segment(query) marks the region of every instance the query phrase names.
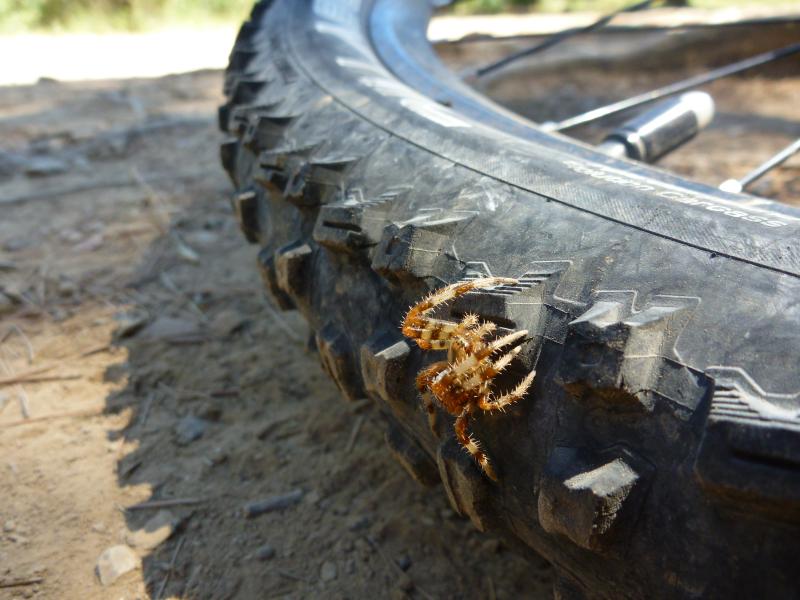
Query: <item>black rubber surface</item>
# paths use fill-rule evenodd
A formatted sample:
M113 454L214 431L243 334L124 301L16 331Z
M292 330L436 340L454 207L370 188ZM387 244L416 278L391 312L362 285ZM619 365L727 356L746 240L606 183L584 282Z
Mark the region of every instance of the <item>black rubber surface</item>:
M259 265L266 287L280 308L299 308L312 324L323 365L348 399L373 398L387 418L387 444L403 466L422 484L441 482L454 508L482 530L493 529L545 555L562 573L556 592L565 597L798 597L795 569L800 565L800 380L797 369L800 328L800 241L796 211L744 196L724 194L639 165L611 160L565 139L548 136L467 91L437 63L423 37L430 9L423 0L279 0L259 3L239 34L226 77L227 104L220 109L220 126L232 136L222 146L221 159L237 189L232 200L247 240L260 244ZM433 288L484 274L518 278L519 286L467 294L445 310L446 319L473 312L507 330L527 329L532 337L506 377L513 383L534 367L538 373L529 396L504 414L478 416L473 427L498 470L499 484L489 481L455 442L450 417L440 413L438 435L432 435L413 384L417 372L441 355L418 350L397 328L407 307Z

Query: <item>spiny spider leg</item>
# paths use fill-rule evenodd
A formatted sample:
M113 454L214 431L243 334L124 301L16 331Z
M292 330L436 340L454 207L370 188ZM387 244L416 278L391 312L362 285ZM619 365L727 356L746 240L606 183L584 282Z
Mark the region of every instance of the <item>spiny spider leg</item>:
M467 428L470 414L472 410L470 406L466 406L456 419L454 426L457 439L462 446L473 458L487 476L494 481L498 481L497 476L486 453L482 449L479 442L468 433Z
M433 394L429 390L431 382L440 374L450 367L448 361L439 361L431 365L419 373L416 378L416 386L422 398L427 416L430 429L435 434L437 434L436 423L436 413Z
M488 345L489 351L483 355L486 356L525 337L529 332L526 330L518 330L520 331L513 332L505 336L499 338Z
M447 349L450 341L446 341L460 325L429 317L429 313L438 306L463 295L472 290L500 285L517 283L516 279L496 277L488 277L451 285L434 292L417 304L411 307L403 320L402 331L405 336L415 340L421 349Z
M402 330L405 336L414 340L422 350L447 350L447 360L434 363L419 373L416 383L426 410L432 432L437 435L435 402L456 418L454 425L457 440L472 457L483 472L497 482L497 476L489 459L476 438L467 431L470 416L478 409L489 411L501 410L522 398L533 382L534 372L530 373L512 390L495 398L492 390L493 379L508 367L521 350L521 343L528 333L524 330L513 332L495 339L491 337L498 325L490 321L482 322L476 314L465 314L458 323L432 317L431 313L437 307L475 289L517 283L515 279L490 277L451 285L436 291L409 309L403 321Z
M495 398L491 394L487 400L481 397L478 402L479 407L483 410L488 411L492 411L496 410L503 411L508 406L520 400L525 394L534 380L535 375L535 371L531 371L513 390Z
M488 321L483 323L479 326L473 330L475 337L481 340L495 331L497 326L494 322Z
M465 315L459 325L466 330L472 329L479 325L479 320L477 315L473 313L469 313Z
M502 348L511 344L523 338L528 334L528 330L520 330L497 339L489 344L482 344L472 353L467 353L467 357L463 360L452 365L453 372L458 375L462 375L475 370L480 367L485 359Z
M483 344L472 353L467 353L466 358L451 365L451 370L454 375L458 377L465 377L485 368L485 362L488 357L502 348L523 338L528 334L527 330L521 330L499 338L490 344Z
M494 361L488 369L490 375L493 377L503 372L513 360L518 355L522 348L521 346L517 346L510 351Z
M504 371L517 355L518 355L522 348L518 346L502 356L497 360L488 364L478 363L463 374L461 378L469 376L463 383L464 389L478 389L482 398L489 394L489 385L492 379Z
M492 322L486 322L478 325L471 329L464 331L458 331L453 334L453 339L448 351L448 362L454 364L461 361L474 351L475 346L483 344L483 338L491 334L496 328L496 324Z

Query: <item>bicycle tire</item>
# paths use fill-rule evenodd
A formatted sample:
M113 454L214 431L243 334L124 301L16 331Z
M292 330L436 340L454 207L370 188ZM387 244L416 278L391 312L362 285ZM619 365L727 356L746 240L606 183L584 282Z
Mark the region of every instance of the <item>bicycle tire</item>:
M545 556L557 568L557 597L635 598L795 596L800 506L800 378L796 368L800 318L800 241L797 209L753 197L724 193L640 164L608 158L581 143L544 133L465 87L438 62L424 36L434 3L427 0L261 0L239 32L225 77L226 103L220 109L220 128L231 135L221 146L221 160L236 189L232 202L246 240L259 245L258 265L268 292L279 308L298 308L311 323L322 364L347 399L372 398L385 416L389 449L416 480L428 486L441 481L453 508L481 530L494 530ZM403 338L398 325L409 305L443 284L486 275L515 277L518 285L469 293L447 307L451 319L471 312L510 330L527 329L531 338L506 377L510 383L533 368L537 373L531 392L505 414L477 418L474 427L499 471L499 483L490 482L456 443L445 412L434 436L413 383L417 372L437 357Z

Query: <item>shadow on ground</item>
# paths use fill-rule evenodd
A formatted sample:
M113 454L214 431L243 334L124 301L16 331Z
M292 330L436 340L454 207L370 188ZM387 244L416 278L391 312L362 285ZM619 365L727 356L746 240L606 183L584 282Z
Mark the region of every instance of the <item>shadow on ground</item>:
M0 260L0 378L27 375L22 386L0 387L0 441L0 488L14 490L0 508L0 584L14 584L9 597L123 598L474 598L549 597L550 569L542 560L532 566L459 518L449 508L441 489L420 489L390 457L383 440L383 429L368 401L347 405L322 370L307 342L310 332L296 313L276 313L264 300L255 264L256 249L244 243L227 202L232 189L217 162L219 136L212 123L222 81L219 73L207 72L154 80L68 84L45 82L31 87L0 89L0 134L8 144L0 157L3 212Z

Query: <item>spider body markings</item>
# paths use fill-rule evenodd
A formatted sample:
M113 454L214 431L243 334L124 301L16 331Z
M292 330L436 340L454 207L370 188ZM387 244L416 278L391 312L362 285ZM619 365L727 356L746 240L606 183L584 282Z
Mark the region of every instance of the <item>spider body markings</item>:
M421 371L416 378L416 385L425 405L431 429L436 433L436 415L434 405L435 400L450 414L456 417L454 426L456 439L473 458L485 474L496 482L497 476L491 463L480 443L468 430L469 418L478 410L489 412L501 411L524 396L534 379L535 371L531 371L514 389L498 396L492 388L492 380L505 370L522 348L520 344L527 334L527 330L516 331L498 338L493 336L497 325L491 322L481 322L476 314L468 314L458 324L430 316L436 308L473 290L518 283L514 278L487 277L466 282L452 284L434 292L410 308L402 323L402 332L424 350L447 350L447 359L436 362Z

